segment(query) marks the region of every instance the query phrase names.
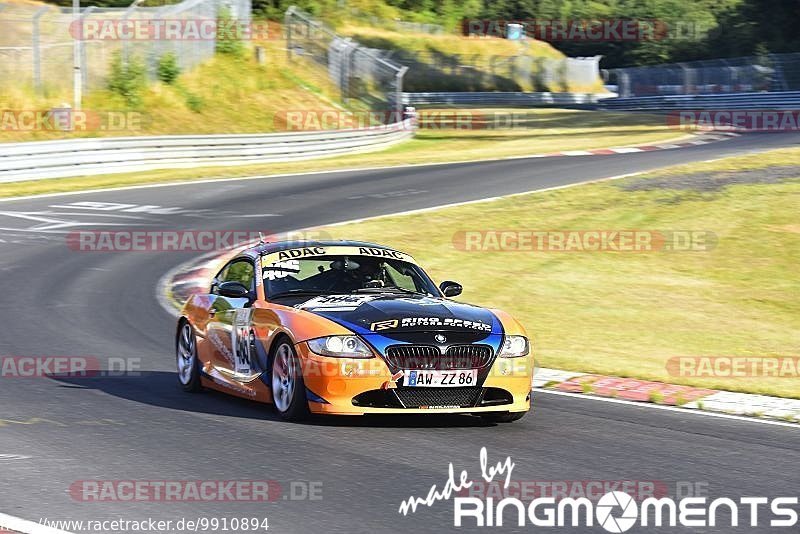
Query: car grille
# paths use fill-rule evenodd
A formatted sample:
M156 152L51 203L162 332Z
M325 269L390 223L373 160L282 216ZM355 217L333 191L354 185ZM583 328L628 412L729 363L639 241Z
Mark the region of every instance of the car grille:
M463 407L474 406L481 391L481 387L467 387L463 388L398 388L394 390L404 407L409 408L418 408L422 406L450 406Z
M463 407L472 407L495 406L513 403L513 397L510 392L499 388L462 387L458 388L400 388L373 390L364 392L352 398L352 405L357 406L377 408L414 409L421 406L434 407L454 406Z
M449 347L444 355L438 347L425 345L395 345L387 348L385 359L390 368L395 370L410 369L432 369L441 370L464 369L478 369L486 367L492 363L493 349L488 345L454 345Z

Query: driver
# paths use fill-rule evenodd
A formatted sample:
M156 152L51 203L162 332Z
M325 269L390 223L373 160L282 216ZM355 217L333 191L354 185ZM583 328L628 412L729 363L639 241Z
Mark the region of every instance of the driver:
M384 287L385 279L383 262L373 258L365 257L358 257L356 261L348 257L330 263L331 272L335 273L335 281L332 286L331 289L337 292L349 293L361 288L370 287Z
M330 264L330 270L324 273L329 291L340 293L349 293L362 287L362 275L360 274L361 264L347 257L334 260Z

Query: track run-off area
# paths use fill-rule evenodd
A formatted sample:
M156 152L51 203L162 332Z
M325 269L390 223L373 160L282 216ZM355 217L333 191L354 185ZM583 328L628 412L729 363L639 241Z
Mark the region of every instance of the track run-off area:
M39 378L3 379L0 389L0 512L30 520L171 520L209 518L269 518L269 532L439 532L453 529L453 505L444 501L406 515L397 513L401 502L411 496L426 496L432 484L441 487L448 478L448 463L479 477L481 448L485 447L491 464L512 457L515 481L636 481L654 484L675 495L676 488L703 488L713 497L800 495L800 429L546 393L536 394L533 413L515 424L496 426L463 416L409 417L317 418L303 424L282 423L267 406L212 393L189 395L179 391L174 369L174 318L159 304L158 283L165 273L199 254L184 252L81 252L67 246L67 235L75 230L156 229L250 230L274 233L361 218L577 184L676 164L799 145L800 137L787 134L750 134L711 144L673 150L597 156L505 160L188 183L4 200L0 204L0 270L4 279L1 345L3 356L81 356L139 362L138 375L61 379ZM173 501L161 499L86 499L84 481L271 481L268 500ZM722 508L719 527L704 532L732 532ZM698 530L650 526L644 532L686 532ZM741 532L772 531L777 529L743 526ZM530 531L511 526L504 531Z

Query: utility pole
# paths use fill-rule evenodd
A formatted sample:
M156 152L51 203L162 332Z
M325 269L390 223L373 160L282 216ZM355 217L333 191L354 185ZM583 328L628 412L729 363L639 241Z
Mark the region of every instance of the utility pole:
M82 106L82 90L81 57L82 34L83 30L81 26L80 13L80 0L73 0L73 27L75 31L73 35L74 42L73 43L73 110L79 110Z

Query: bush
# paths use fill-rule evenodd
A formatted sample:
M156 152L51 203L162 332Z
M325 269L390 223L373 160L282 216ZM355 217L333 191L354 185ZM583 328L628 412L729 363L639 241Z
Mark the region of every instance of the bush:
M201 97L190 92L187 90L184 96L187 107L193 112L196 113L200 113L204 107L204 103Z
M141 103L141 93L146 85L146 73L144 63L137 57L131 57L124 62L120 53L115 53L112 59L109 77L107 83L109 90L122 96L130 107L138 107Z
M160 81L167 84L172 84L178 77L180 73L180 68L178 64L176 55L170 52L160 57L157 66L157 76Z

